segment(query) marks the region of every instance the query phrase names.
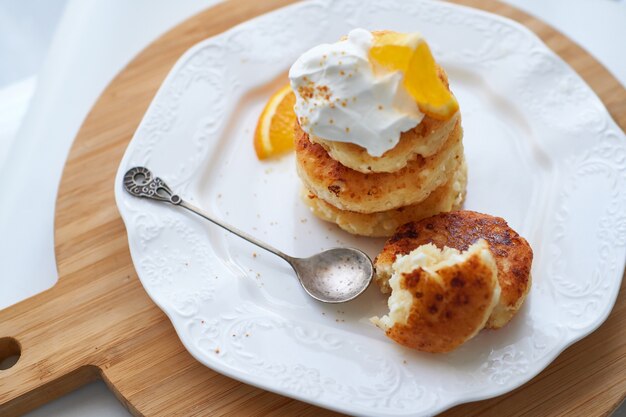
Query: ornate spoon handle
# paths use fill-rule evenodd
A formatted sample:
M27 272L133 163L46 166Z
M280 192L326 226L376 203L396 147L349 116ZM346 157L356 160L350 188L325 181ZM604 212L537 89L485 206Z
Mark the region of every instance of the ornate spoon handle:
M136 197L147 198L170 203L174 205L180 206L240 237L278 256L291 263L294 258L271 246L232 226L212 217L207 213L199 208L183 200L179 195L175 194L163 180L154 176L150 170L144 167L134 167L127 171L124 177L124 187L128 193Z

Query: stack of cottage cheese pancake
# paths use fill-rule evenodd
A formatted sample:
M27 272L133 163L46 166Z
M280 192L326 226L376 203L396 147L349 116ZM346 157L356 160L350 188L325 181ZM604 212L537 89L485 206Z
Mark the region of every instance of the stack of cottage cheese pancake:
M293 123L297 172L303 183L302 197L315 215L353 234L389 238L375 261L375 281L383 294L388 294L389 314L369 319L390 338L403 346L431 353L450 352L470 340L483 329L498 329L508 324L522 306L531 286L532 250L528 242L499 217L460 209L465 197L467 177L459 106L449 87L446 73L435 61L425 40L418 33L374 32L356 28L337 43L317 45L299 57L290 70L290 88L283 88L267 104L261 119L277 114L282 102L295 103L291 120L273 116L283 128ZM255 147L260 158L265 155L257 149L274 151L271 129L260 122Z
M303 54L290 69L291 86L296 96L295 148L298 173L304 184L303 199L319 218L334 223L350 233L367 236L391 236L400 225L461 207L465 196L467 172L463 151L461 119L456 100L449 90L446 73L435 62L426 48L426 66L424 56L419 56L420 70L417 79L410 79L401 69L409 70L413 58L420 53L420 45L427 45L418 34L399 34L391 32L371 33L362 29L356 29L338 43L320 45ZM433 89L435 96L422 98L413 91L416 84L421 91ZM398 46L398 36L403 36L399 44L406 45L404 51L395 49L389 54L388 42Z

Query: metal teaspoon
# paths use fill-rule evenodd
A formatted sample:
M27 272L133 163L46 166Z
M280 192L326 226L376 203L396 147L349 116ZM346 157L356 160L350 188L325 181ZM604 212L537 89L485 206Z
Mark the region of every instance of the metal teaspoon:
M373 275L373 265L371 259L362 251L352 248L335 248L327 250L307 258L298 258L292 257L273 247L223 222L212 217L202 210L185 201L171 190L160 178L153 176L150 170L144 167L135 167L127 171L123 178L125 190L133 196L147 198L170 203L176 206L180 206L242 238L282 258L293 268L300 283L304 289L311 297L326 303L340 303L352 300L364 292L371 282Z

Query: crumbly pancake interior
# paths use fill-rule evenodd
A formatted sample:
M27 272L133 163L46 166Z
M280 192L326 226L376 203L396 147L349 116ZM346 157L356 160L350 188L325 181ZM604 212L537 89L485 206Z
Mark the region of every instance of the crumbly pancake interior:
M426 244L415 249L406 255L399 256L392 265L392 276L389 282L392 291L388 301L389 314L380 318L376 317L372 318L372 322L385 331L388 337L401 344L411 348L433 353L448 352L475 336L484 326L499 300L500 292L495 261L486 241L481 239L471 246L464 252L445 247L441 250L432 244Z

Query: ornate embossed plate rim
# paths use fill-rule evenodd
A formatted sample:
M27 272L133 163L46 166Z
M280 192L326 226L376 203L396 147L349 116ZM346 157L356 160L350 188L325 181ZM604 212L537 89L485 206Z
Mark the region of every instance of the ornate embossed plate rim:
M251 375L238 373L220 360L218 356L209 356L197 348L184 329L184 318L171 308L170 303L161 296L143 273L138 263L141 250L131 236L134 232L133 219L129 214L129 196L122 193L121 186L121 177L131 161L133 152L141 151L141 147L147 144L138 143L137 133L131 142L121 163L115 187L117 204L129 231L129 244L134 262L143 285L150 296L172 321L184 345L196 359L219 372L234 378L278 393L340 411L353 413L363 412L363 408L353 408L345 404L334 404L327 401L319 401L306 395L283 389L278 386L261 382ZM459 396L445 399L441 398L430 408L404 410L412 414L419 413L433 413L442 411L459 403L492 397L509 391L521 385L536 375L567 347L596 329L607 317L615 300L621 277L621 272L616 280L611 281L612 286L607 294L608 298L603 300L606 307L596 321L577 332L568 333L568 337L560 340L561 343L539 359L529 371L513 377L506 383L474 395ZM259 25L276 11L238 26L214 38L204 41L193 47L182 56L170 72L149 108L137 131L145 127L148 116L158 111L158 104L167 99L165 95L166 87L173 82L176 75L197 52L209 46L220 46L220 40L226 40L230 34L244 32L255 25ZM471 14L488 17L510 27L528 37L534 42L540 42L533 33L513 21L468 8L442 3L423 1L421 3L456 11L460 14ZM318 4L329 8L329 3L321 0L297 4L280 10L280 13L294 13L301 8L311 4ZM183 177L176 186L178 191L183 186L189 185L190 179L201 167L197 166L187 172L180 173ZM548 56L560 61L545 45L541 44ZM382 410L370 410L373 415L390 415ZM605 109L603 115L609 124L613 123ZM566 75L575 75L570 68L566 66ZM576 76L574 81L583 82ZM142 209L148 205L140 205Z

